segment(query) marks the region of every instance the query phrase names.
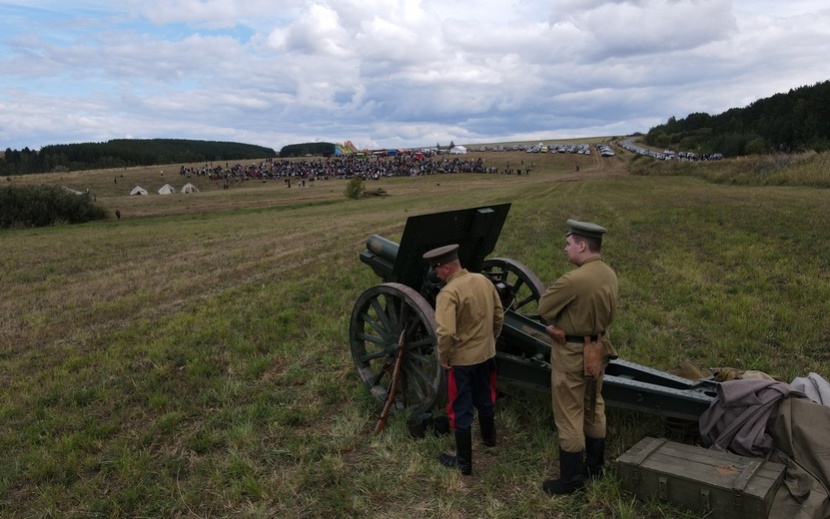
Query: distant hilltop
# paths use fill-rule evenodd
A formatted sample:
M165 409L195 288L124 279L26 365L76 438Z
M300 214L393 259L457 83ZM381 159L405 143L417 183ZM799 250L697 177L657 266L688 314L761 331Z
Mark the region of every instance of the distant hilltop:
M113 168L181 163L231 161L274 158L278 155L273 149L255 145L228 142L175 139L120 139L99 143L89 143L54 145L45 146L38 151L26 149L21 151L5 149L5 162L0 162L0 175L43 173L61 171Z
M720 114L692 113L681 119L670 117L666 123L650 128L644 140L648 145L661 149L672 147L704 153L719 152L728 157L776 152L798 152L808 150L819 152L830 150L830 81L823 81L810 86L804 86L758 100L743 108L732 108Z
M316 142L286 145L280 150L279 155L282 158L312 156L345 156L358 154L359 150L349 140L344 143Z

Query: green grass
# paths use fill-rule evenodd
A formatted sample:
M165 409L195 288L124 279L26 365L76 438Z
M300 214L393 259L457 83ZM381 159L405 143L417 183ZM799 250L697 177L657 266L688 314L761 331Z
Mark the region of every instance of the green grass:
M303 191L270 184L168 197L127 198L114 192L98 196L108 208L122 207L128 220L0 233L0 467L0 517L694 517L665 505L641 502L620 491L614 475L574 496L552 499L539 490L542 480L555 475L558 455L548 396L504 386L498 414L499 446L491 451L474 442L474 477L464 478L439 466L435 456L453 446L450 438L409 439L402 415L393 415L382 435L372 435L381 405L366 393L355 372L348 345L348 319L357 297L380 281L357 259L367 237L376 233L398 241L407 216L501 202L513 204L494 255L522 261L547 284L569 269L563 250L566 218L594 220L610 228L603 253L620 277L620 309L611 334L623 358L668 370L687 358L702 368L725 366L763 370L788 380L811 371L827 374L830 363L830 320L825 307L830 295L830 251L822 224L830 219L830 203L825 190L803 187L755 187L711 183L689 176L627 176L623 159L605 163L589 157L547 155L529 177L461 175L379 181L390 197L347 201L342 180ZM620 410L609 411L609 459L615 458L647 434L683 439L653 417ZM91 175L74 181L108 185L112 174Z
M653 175L692 176L716 183L749 186L789 186L830 187L830 154L824 153L807 152L800 154L786 154L754 155L726 161L710 161L684 162L674 161L664 162L638 156L632 161L631 172L637 175Z

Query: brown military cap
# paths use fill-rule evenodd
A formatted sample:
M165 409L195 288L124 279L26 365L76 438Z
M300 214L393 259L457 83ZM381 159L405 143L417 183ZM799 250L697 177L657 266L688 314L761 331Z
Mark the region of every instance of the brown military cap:
M437 267L458 259L458 254L459 244L452 244L433 249L423 254L423 259L427 261L433 267Z
M590 222L583 222L570 219L566 221L569 228L567 235L575 235L598 239L601 241L604 234L608 232L606 228Z

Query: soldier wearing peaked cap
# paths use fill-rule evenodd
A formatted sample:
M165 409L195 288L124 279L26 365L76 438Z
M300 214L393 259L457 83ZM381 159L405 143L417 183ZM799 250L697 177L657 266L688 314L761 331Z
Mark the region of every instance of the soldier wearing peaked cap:
M438 267L453 261L458 260L458 253L459 245L455 244L445 246L436 248L424 253L423 257L433 268Z
M431 265L439 279L445 283L436 299L435 315L437 326L439 362L447 372L448 413L450 428L455 432L456 456L441 454L439 461L445 466L461 470L463 475L470 475L472 468L472 441L471 428L475 410L478 411L480 431L484 444L490 447L495 446L496 438L494 415L495 405L496 352L495 345L503 324L503 308L494 284L484 275L469 272L461 266L458 256L459 245L452 244L429 251L422 256Z
M603 370L609 359L617 357L608 335L608 329L614 320L618 290L617 274L601 259L601 245L606 229L594 223L568 220L565 250L569 262L578 267L563 275L548 288L539 300L539 314L548 324L548 331L554 339L551 351L552 406L559 437L560 465L560 478L543 482L543 489L550 494L569 494L582 487L585 474L593 478L601 478L604 459L606 431L605 409L601 394ZM596 353L597 363L588 362L588 349ZM588 377L587 370L589 364L594 365L593 375Z

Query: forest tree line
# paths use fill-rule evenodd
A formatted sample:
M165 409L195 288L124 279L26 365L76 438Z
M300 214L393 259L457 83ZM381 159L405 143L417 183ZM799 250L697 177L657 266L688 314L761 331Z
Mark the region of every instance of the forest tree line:
M310 143L293 144L284 146L280 151L279 157L283 158L313 156L328 156L334 153L335 149L335 144L326 142L314 142Z
M721 153L725 156L736 156L754 154L813 150L817 152L830 150L830 80L810 86L805 86L758 100L743 108L733 108L721 114L693 113L682 119L669 118L667 123L651 128L644 139L651 146L703 153Z
M20 150L5 149L5 160L0 160L0 175L31 174L65 171L159 165L179 163L191 163L269 158L275 158L277 154L273 149L255 145L227 142L171 139L120 139L99 143L90 143L51 145L45 146L38 151L27 148Z
M645 136L645 142L651 146L703 153L722 153L725 157L781 151L801 151L811 149L818 152L830 150L830 80L810 86L804 86L754 102L743 108L733 108L718 115L697 112L680 119L671 116L666 123L651 128ZM273 149L254 145L228 142L173 139L120 139L99 143L49 145L37 150L14 150L7 148L0 164L0 175L28 174L93 169L269 158L278 156ZM318 142L288 145L281 149L279 157L293 157L329 155L334 152L334 143Z

